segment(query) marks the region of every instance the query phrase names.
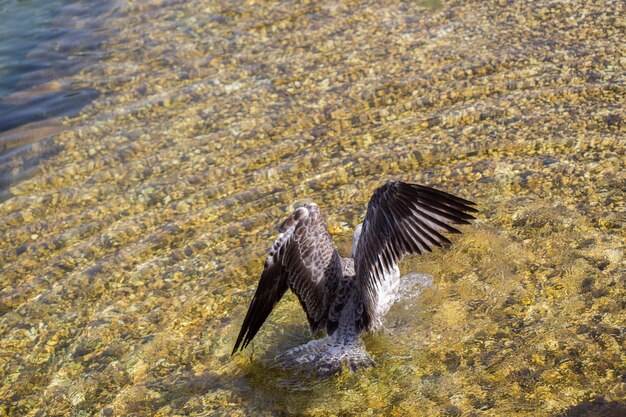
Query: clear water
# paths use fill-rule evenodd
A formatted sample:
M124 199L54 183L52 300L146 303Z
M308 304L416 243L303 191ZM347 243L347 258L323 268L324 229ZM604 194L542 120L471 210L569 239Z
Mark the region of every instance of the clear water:
M624 347L626 276L624 256L626 86L621 2L500 2L271 3L143 0L121 4L103 23L111 35L98 48L100 59L67 79L68 84L97 89L101 94L50 138L58 149L23 178L10 183L0 207L0 415L216 415L340 415L513 416L622 415L626 402ZM326 216L329 230L341 253L348 254L354 226L361 221L370 193L389 177L432 185L479 203L479 221L465 228L448 250L405 260L400 269L434 277L390 310L386 330L363 338L378 367L321 381L270 369L272 356L311 339L296 298L286 295L248 349L233 357L229 356L277 226L300 201L316 201ZM26 159L18 153L7 158L18 171Z

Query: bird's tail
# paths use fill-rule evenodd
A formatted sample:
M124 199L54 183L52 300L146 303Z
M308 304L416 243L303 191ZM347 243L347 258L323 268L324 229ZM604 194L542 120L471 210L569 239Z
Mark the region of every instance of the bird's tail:
M350 371L355 371L360 368L375 366L375 362L370 358L366 351L362 342L359 338L348 340L341 338L326 337L326 338L314 340L291 349L280 355L275 358L276 365L282 368L291 368L321 378L327 378L341 371L345 365Z

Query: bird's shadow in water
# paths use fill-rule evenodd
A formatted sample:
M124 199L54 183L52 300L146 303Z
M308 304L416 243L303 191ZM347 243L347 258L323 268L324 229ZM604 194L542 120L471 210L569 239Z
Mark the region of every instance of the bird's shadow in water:
M165 406L170 406L172 409L183 408L193 397L206 395L211 392L217 391L221 389L230 390L232 385L230 382L222 381L220 376L209 372L197 374L190 372L175 377L167 376L152 381L145 386L149 389L157 392L161 395L157 400L153 399L147 400L151 404L132 404L132 408L138 409L149 408L154 412Z
M626 404L624 403L613 401L607 401L603 398L599 398L589 401L585 401L575 406L570 407L561 414L557 417L619 417L626 416Z
M309 375L290 368L284 369L277 365L276 356L281 354L292 348L306 343L313 339L305 325L297 324L282 324L280 328L280 337L276 334L268 335L267 339L272 341L270 345L263 343L266 338L254 342L238 355L246 357L246 361L239 361L236 366L239 370L240 379L236 385L230 388L248 405L243 404L244 408L265 409L271 409L278 413L288 415L304 413L335 387L332 377L322 380L313 375Z
M147 384L147 388L160 394L157 399L151 398L129 404L129 410L156 412L163 407L168 406L173 410L180 409L190 410L194 403L199 407L225 410L229 407L247 410L273 410L280 415L288 415L300 413L310 408L310 402L315 400L316 396L314 387L315 381L308 385L301 379L298 384L295 378L284 378L277 374L271 372L266 366L253 362L240 367L244 372L225 373L209 371L201 373L189 372L175 376L166 376L153 381Z

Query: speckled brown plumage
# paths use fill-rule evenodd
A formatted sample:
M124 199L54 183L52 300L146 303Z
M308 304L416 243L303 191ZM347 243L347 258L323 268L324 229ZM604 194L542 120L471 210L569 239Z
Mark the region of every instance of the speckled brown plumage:
M323 328L335 343L340 339L339 352L348 349L361 359L350 363L351 367L373 363L354 343L362 332L372 329L380 320L381 310L378 304L394 302L382 299L388 295L382 294L384 285L398 285L397 263L407 254L431 251L432 246L442 246L450 242L441 232L461 233L449 224L466 224L474 217L468 212L476 212L472 202L429 187L397 181L390 181L376 190L370 200L364 222L355 232L354 258L341 258L331 240L317 205L312 203L296 209L280 227L280 234L270 249L258 286L233 349L233 354L249 344L288 287L296 294L306 314L312 334ZM308 355L315 360L336 364L327 368L330 373L336 371L342 360L322 360L326 351L314 344L315 353ZM298 349L292 355L303 353L308 349Z

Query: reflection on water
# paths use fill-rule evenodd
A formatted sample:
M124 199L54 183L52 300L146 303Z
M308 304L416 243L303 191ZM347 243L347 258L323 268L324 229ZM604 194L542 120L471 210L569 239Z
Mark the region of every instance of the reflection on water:
M107 33L102 24L114 9L114 3L88 0L76 1L61 0L47 1L0 1L0 202L8 197L7 189L9 185L32 175L40 160L54 155L59 148L51 137L62 130L61 118L76 116L80 109L99 95L98 90L73 75L97 60L101 52L97 49Z
M98 90L86 88L84 89L41 94L34 97L26 99L18 103L4 104L0 103L0 132L6 131L22 125L28 123L42 120L57 116L76 116L81 108L99 95ZM8 147L11 143L5 143L3 145Z
M624 301L625 77L620 2L443 2L435 8L417 2L308 4L286 1L274 5L228 2L143 0L126 4L106 22L112 33L100 63L86 67L68 81L103 92L51 138L58 149L24 180L9 187L10 194L0 205L0 312L3 413L10 415L282 415L568 415L583 410L620 410L626 402L624 351ZM433 284L393 309L387 329L363 339L378 367L320 382L269 369L270 357L311 339L296 298L285 296L248 350L231 358L230 352L278 224L302 200L318 202L341 253L348 254L353 227L361 221L371 191L389 177L435 186L480 203L481 220L464 229L450 249L406 260L401 270L433 275Z
M20 91L29 90L46 83L63 81L63 78L76 73L88 63L87 56L95 57L101 53L97 49L104 37L96 35L106 31L101 26L104 19L115 6L111 1L31 0L27 1L0 1L0 100Z
M65 60L61 59L61 55L51 48L46 51L36 49L42 42L63 39L67 29L60 26L56 18L62 8L72 2L68 0L56 0L51 1L0 1L0 98L25 88L32 87L33 84L28 85L28 80L37 80L37 73L42 74L49 68L58 65L62 65ZM55 79L50 77L48 81Z

